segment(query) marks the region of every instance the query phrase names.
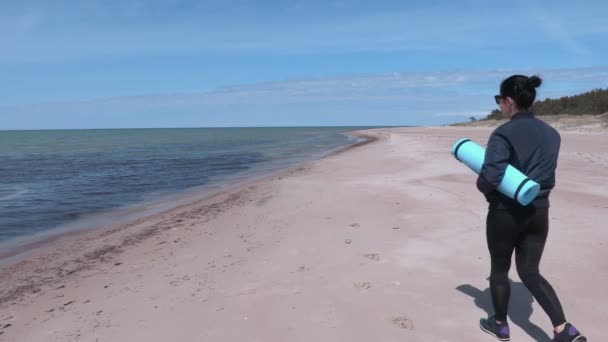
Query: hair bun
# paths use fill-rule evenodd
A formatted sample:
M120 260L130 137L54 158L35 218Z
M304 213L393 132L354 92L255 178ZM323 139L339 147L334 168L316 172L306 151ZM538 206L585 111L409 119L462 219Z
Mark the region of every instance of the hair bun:
M533 76L532 76L528 79L527 84L531 87L535 88L539 87L542 83L542 79L539 77L535 75Z

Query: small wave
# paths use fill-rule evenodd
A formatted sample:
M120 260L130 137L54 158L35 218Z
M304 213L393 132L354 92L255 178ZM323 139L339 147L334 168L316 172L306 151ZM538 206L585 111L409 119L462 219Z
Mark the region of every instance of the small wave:
M5 201L17 199L21 197L30 192L30 190L26 188L22 187L11 187L13 188L4 189L0 189L0 201Z

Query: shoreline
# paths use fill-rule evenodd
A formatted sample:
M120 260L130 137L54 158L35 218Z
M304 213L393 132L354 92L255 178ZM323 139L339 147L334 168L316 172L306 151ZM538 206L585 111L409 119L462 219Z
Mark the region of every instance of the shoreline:
M44 258L33 259L0 270L0 319L5 325L0 331L7 341L41 341L52 340L89 341L164 340L169 339L238 341L247 338L260 341L309 340L383 340L474 341L483 338L475 322L486 313L488 259L483 232L485 202L474 189L473 174L450 156L449 147L463 135L482 142L492 130L486 128L418 127L373 129L355 132L377 138L264 178L256 182L119 227L110 227L103 233L58 241L55 250ZM590 337L601 336L601 323L607 316L601 289L585 279L608 280L605 265L607 253L601 243L608 240L608 233L597 228L597 223L608 217L607 185L601 183L608 158L603 148L606 136L588 136L566 133L564 137L558 185L552 200L552 229L542 265L563 302L567 316ZM543 312L524 292L513 269L514 290L525 312L514 310L512 338L545 338L550 330ZM575 259L562 250L574 248L581 251Z
M141 202L124 207L119 207L91 215L89 218L67 223L49 230L29 236L17 237L15 241L9 240L0 243L0 268L13 265L33 256L38 255L45 250L52 248L55 241L77 237L84 234L92 234L101 233L114 227L128 225L132 222L156 216L196 202L208 200L225 192L231 192L248 185L288 171L293 168L366 144L372 141L365 140L360 142L353 142L337 147L286 166L282 166L262 171L255 171L232 180L198 186L161 196L153 200ZM374 139L364 134L358 135L353 132L342 133L347 136L354 136L365 139Z
M327 151L317 156L313 156L290 165L266 171L254 172L243 177L239 177L237 181L205 185L179 191L148 202L142 202L132 206L118 208L94 215L91 219L102 221L96 224L84 222L77 222L55 228L51 231L24 237L22 241L14 244L10 241L1 243L0 246L5 250L0 253L0 270L48 253L54 248L54 244L60 241L74 241L80 238L94 238L107 232L120 230L143 220L152 220L198 203L204 203L231 193L238 192L247 187L291 172L315 161L347 151L351 149L371 143L378 138L356 131L343 133L354 136L365 140L347 144ZM0 296L0 308L3 300ZM159 206L163 207L159 209L152 209ZM70 224L77 227L69 228Z

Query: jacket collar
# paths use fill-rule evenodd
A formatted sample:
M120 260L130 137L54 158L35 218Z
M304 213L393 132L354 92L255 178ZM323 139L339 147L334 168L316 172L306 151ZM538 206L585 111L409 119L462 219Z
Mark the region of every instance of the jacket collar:
M521 119L525 118L529 118L533 116L534 115L532 112L522 111L523 112L518 112L512 115L511 120Z

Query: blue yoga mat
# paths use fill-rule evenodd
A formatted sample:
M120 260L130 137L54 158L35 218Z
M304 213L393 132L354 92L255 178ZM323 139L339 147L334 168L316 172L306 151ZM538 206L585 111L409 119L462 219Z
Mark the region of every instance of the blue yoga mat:
M501 193L511 198L516 200L524 206L530 203L536 196L540 190L540 185L529 178L511 165L508 165L505 172L503 179L498 188ZM452 150L452 154L458 160L466 165L479 175L484 161L485 153L485 149L481 146L467 138L463 138L454 144Z

